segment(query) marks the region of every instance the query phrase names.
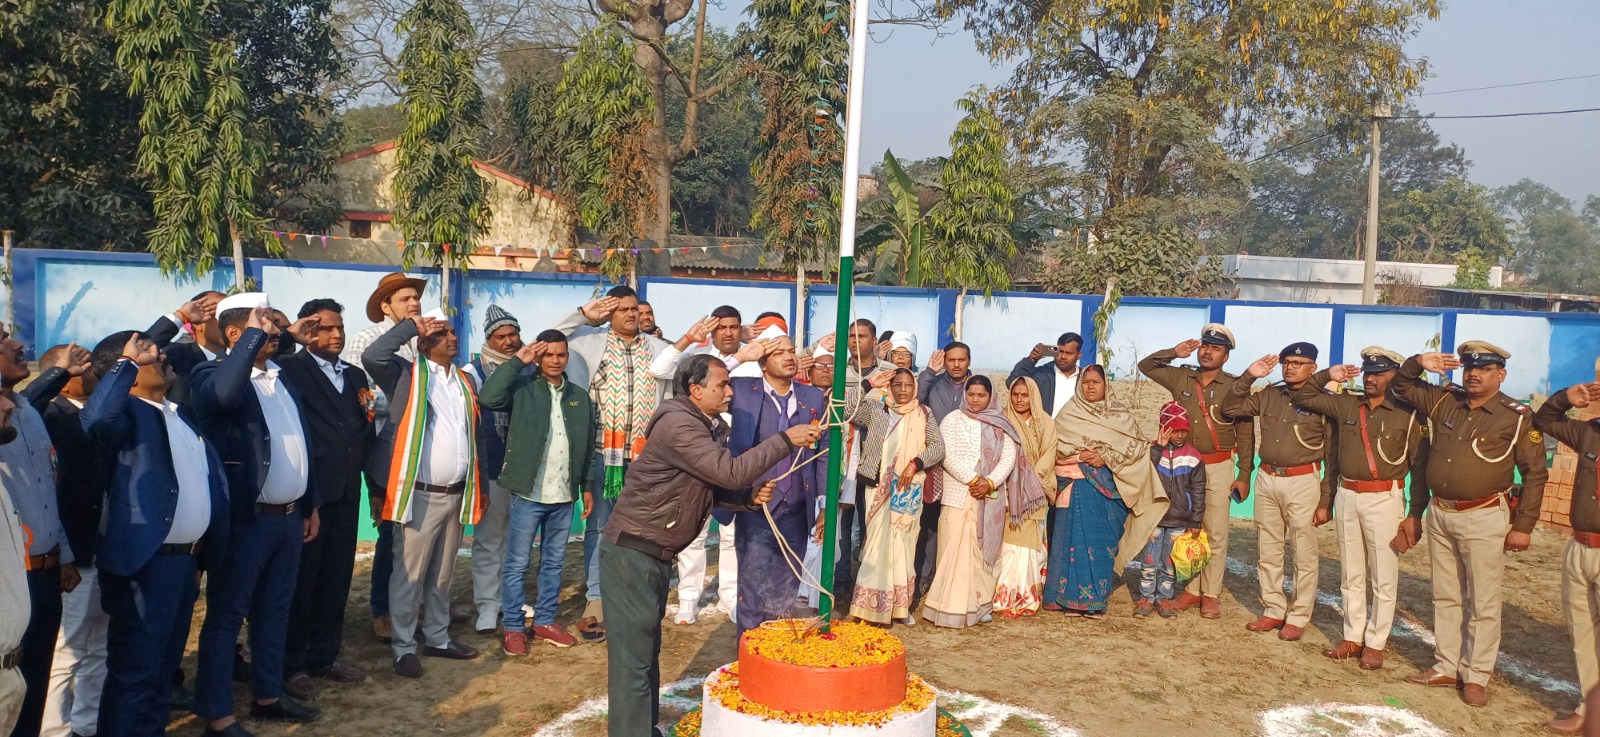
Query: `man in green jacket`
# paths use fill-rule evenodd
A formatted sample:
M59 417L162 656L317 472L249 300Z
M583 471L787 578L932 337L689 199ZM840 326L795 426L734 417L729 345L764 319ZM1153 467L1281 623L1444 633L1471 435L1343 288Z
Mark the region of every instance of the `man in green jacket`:
M588 392L568 381L565 375L570 353L564 333L548 329L514 355L485 381L478 397L481 408L509 413L506 460L498 481L511 495L504 562L501 571L501 613L504 652L511 657L527 654L524 583L536 534L541 540L532 636L561 649L575 644L575 638L555 623L561 573L574 502L581 492L585 518L592 507L592 492L583 490L592 461L595 414Z

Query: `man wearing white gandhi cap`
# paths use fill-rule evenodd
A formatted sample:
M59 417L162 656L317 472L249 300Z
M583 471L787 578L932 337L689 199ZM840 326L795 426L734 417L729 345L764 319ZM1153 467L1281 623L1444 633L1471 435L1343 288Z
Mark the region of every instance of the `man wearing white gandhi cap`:
M234 645L245 617L249 615L253 702L249 712L253 717L296 722L314 721L320 713L283 695L283 656L302 543L318 535L318 501L297 394L279 377L279 368L270 360L278 340L289 340L273 321L267 294L254 292L229 296L218 304L218 319L228 353L194 368L189 401L203 433L214 444L226 470L232 508L228 547L222 569L209 572L207 615L200 634L194 711L208 722L204 734L248 737L249 733L235 720L232 689Z
M452 659L476 659L478 650L449 638L449 591L464 525L478 523L487 498L482 489L476 438L478 411L476 389L469 375L454 364L460 348L457 337L445 314L438 309L402 321L366 348L361 357L363 367L389 398L390 419L379 435L373 468L381 469L380 484L385 491L381 517L393 524L393 568L389 583L395 673L414 679L422 676L416 633L420 624L423 642L420 655ZM408 360L399 353L415 337L417 360Z

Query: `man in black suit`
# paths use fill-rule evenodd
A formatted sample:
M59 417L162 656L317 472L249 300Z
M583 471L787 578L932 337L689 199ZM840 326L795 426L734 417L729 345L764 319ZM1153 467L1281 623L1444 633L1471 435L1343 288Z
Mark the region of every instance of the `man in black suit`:
M1042 406L1053 417L1071 400L1075 393L1083 343L1082 337L1074 332L1066 332L1059 337L1054 348L1038 343L1027 357L1017 363L1007 379L1007 386L1023 375L1033 378L1038 386ZM1048 356L1051 360L1049 364L1038 365L1039 361Z
M223 565L207 577L207 615L201 631L194 711L208 722L204 737L252 737L234 718L232 676L235 642L245 618L249 617L253 699L249 714L254 718L296 722L314 721L321 713L283 695L283 655L302 544L318 536L317 486L298 394L279 377L281 369L271 361L279 335L265 294L249 293L230 296L217 305L218 319L229 347L227 355L194 368L189 394L195 417L222 459L228 482L231 511L229 541Z
M362 370L339 359L345 340L342 306L332 299L315 299L302 306L289 332L305 349L279 360L283 379L302 397L305 423L314 460L313 469L322 503L318 510L321 528L317 537L303 546L285 656L286 692L297 699L311 698L319 689L311 677L325 677L336 682L353 683L366 679L366 672L336 659L341 649L345 607L351 585L360 521L362 470L376 436L366 403L371 394L368 378Z

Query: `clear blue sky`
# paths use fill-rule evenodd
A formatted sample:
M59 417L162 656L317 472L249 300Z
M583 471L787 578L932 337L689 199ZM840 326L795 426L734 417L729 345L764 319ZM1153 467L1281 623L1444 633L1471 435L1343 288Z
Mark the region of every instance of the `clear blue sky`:
M1409 54L1428 58L1433 69L1423 93L1600 73L1600 0L1462 0L1446 4L1438 21L1426 23L1420 35L1406 47ZM866 102L862 153L864 170L880 159L885 148L892 148L899 157L914 159L947 153L949 135L959 117L952 103L976 84L999 85L1008 75L977 52L969 34L958 31L940 38L933 31L914 28L874 26L875 41L868 51ZM1463 147L1473 164L1472 179L1493 188L1527 177L1547 184L1574 200L1600 193L1600 112L1562 116L1481 120L1437 120L1432 124L1444 139ZM1421 111L1440 116L1600 107L1600 76L1584 80L1413 98ZM731 25L744 19L739 0L723 0L725 7L716 13L716 21Z

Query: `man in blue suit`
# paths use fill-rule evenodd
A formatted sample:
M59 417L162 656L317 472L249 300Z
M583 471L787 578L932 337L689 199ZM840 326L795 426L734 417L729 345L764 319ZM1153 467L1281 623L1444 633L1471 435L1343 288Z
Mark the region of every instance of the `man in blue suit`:
M103 339L93 352L93 372L102 379L79 416L85 432L111 463L97 557L103 607L109 616L107 678L100 702L99 734L139 737L165 734L171 697L169 676L178 666L188 635L197 592L196 569L214 570L225 548L229 531L227 487L217 455L166 396L176 376L157 346L143 334L126 330Z
M722 523L733 519L739 570L736 622L738 635L767 621L791 616L800 582L793 571L802 568L801 560L816 520L815 501L825 488L825 466L820 462L806 464L798 471L779 480L768 507L787 547L797 556L789 562L763 512L714 512ZM799 369L793 341L774 326L758 337L772 340L767 354L758 360L763 375L759 378L731 378L729 452L736 457L794 426L826 422L826 402L823 390L794 381ZM796 457L802 463L817 451L806 449L776 465L753 484L756 488L789 472Z
M231 296L218 304L218 321L229 349L226 355L194 367L189 395L194 416L222 459L229 486L231 530L223 566L208 576L207 613L200 636L194 711L208 722L204 736L252 737L234 718L232 680L235 641L245 618L249 617L253 699L250 717L291 722L315 721L321 713L283 695L283 664L288 624L302 544L317 536L318 500L304 423L295 391L279 377L279 367L270 360L281 336L264 293L248 293Z

